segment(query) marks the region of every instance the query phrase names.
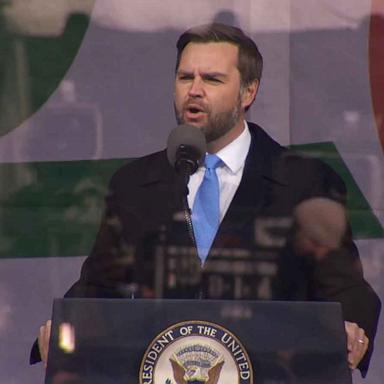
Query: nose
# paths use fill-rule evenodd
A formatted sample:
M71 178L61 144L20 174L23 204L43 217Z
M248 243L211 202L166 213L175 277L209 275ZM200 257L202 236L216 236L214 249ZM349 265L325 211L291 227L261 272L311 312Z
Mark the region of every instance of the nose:
M188 93L190 97L202 97L204 93L203 84L202 79L198 77L195 77L192 82L189 89Z

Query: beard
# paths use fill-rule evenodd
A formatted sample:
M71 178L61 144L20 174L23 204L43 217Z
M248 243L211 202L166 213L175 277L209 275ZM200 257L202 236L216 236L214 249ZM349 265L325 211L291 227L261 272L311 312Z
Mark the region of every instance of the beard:
M241 99L240 94L236 105L230 110L225 111L216 113L213 113L211 109L207 109L208 122L200 128L206 138L207 144L220 138L230 131L236 124L239 120L242 111L241 108ZM175 104L174 106L176 119L178 124L188 124L183 117L183 111L177 110Z

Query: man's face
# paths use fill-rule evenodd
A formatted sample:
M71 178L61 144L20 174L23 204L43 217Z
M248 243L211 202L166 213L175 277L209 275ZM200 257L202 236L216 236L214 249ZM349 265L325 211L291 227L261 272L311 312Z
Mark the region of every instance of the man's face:
M205 135L208 143L216 140L222 137L232 130L242 130L244 114L240 89L240 74L237 67L238 55L238 47L233 44L224 42L214 43L190 43L183 49L175 81L175 111L178 124L188 123L201 128Z

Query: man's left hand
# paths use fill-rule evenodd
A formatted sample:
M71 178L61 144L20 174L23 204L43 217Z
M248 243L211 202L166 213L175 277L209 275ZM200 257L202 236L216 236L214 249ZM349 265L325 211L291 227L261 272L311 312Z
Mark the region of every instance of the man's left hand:
M362 359L368 348L369 340L365 334L365 331L356 324L351 322L345 321L344 323L347 336L347 344L348 358L348 362L350 369L355 369L358 365Z

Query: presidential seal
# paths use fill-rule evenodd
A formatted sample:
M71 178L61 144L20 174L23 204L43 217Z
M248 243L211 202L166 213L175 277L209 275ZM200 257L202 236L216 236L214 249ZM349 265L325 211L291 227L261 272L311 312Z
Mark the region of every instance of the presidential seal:
M216 324L204 321L188 321L175 324L162 332L154 339L147 349L142 360L139 375L139 384L253 384L253 374L251 362L245 349L236 336L226 329Z

